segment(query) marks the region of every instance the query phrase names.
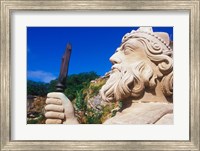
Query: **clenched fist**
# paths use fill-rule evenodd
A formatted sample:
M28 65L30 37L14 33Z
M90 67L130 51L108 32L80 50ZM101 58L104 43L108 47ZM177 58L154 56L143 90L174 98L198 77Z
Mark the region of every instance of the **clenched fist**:
M74 115L74 109L72 104L68 98L62 93L58 92L51 92L53 93L48 93L47 97L46 102L45 110L46 124L79 124L76 117Z

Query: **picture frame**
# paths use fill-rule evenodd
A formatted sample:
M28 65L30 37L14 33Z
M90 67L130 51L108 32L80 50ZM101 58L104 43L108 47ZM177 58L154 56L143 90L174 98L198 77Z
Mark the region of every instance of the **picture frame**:
M1 117L0 121L1 123L0 127L1 131L1 150L78 150L199 150L200 146L199 135L200 124L199 126L200 113L199 109L200 105L199 100L199 61L199 36L200 38L199 29L200 29L199 22L199 0L183 1L170 1L166 0L160 1L139 1L135 0L119 1L77 1L40 1L8 0L1 0L1 40L0 63L0 85ZM12 73L11 60L12 47L11 42L11 16L14 11L21 11L19 10L33 11L37 10L42 11L52 10L53 11L70 10L74 11L85 10L91 11L96 10L102 10L140 11L144 11L146 10L151 11L164 10L168 12L174 10L189 11L190 16L189 19L190 27L189 35L190 53L189 60L190 58L189 66L190 70L189 77L190 81L189 82L190 91L189 116L189 141L157 140L108 140L68 140L63 141L43 140L36 140L32 141L28 140L11 140L11 118L11 98L12 100L11 91L12 84L11 77Z

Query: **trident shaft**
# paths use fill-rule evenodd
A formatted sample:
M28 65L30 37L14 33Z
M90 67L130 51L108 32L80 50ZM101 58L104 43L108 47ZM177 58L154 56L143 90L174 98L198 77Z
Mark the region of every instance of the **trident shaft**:
M66 47L65 53L64 54L62 58L61 64L59 77L58 78L58 82L56 86L56 91L59 92L64 92L64 90L66 87L66 80L68 73L68 69L70 57L72 49L72 47L70 43L68 43Z

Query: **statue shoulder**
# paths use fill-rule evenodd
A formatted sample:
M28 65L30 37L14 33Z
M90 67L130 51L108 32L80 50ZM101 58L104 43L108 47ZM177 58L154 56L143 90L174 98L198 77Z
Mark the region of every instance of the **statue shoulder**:
M160 103L156 102L158 103L134 103L129 107L116 114L117 115L105 121L103 124L173 124L173 104L171 103Z

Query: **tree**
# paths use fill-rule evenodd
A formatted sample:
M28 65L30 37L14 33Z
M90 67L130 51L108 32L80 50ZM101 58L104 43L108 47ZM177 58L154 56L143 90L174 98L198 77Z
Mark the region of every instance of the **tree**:
M95 72L86 72L84 73L69 75L66 80L66 87L64 91L64 94L71 100L75 99L77 92L81 91L84 88L88 87L91 80L93 80L99 77ZM55 92L56 88L56 85L58 80L56 79L51 81L50 82L50 83L35 82L35 81L28 80L27 83L27 94L30 95L44 96L48 93L51 92Z
M68 76L66 83L66 88L64 92L67 97L71 100L74 100L77 94L77 92L79 92L83 90L85 88L89 86L90 81L95 79L99 77L95 72L84 72L86 73L75 74Z
M50 92L54 92L56 89L56 85L58 81L56 78L55 80L51 80L49 84L48 85L48 94Z
M30 80L28 80L27 83L27 95L33 95L42 96L46 96L46 95L48 92L48 85L47 83L37 82Z

